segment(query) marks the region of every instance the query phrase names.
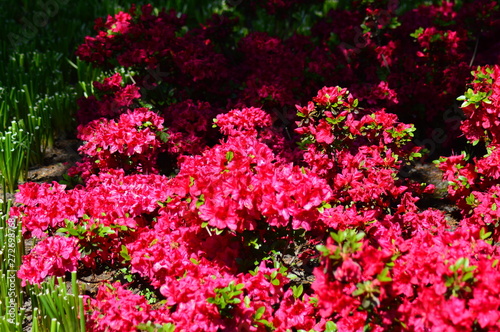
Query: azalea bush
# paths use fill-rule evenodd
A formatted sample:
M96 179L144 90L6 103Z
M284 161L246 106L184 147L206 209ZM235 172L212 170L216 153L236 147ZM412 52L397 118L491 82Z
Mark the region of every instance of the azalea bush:
M464 95L458 98L463 101L462 108L467 118L462 122L461 129L471 146L480 147L486 154L473 157L465 150L461 154L448 157L443 157L438 161L439 167L443 170L445 179L449 182L448 189L450 196L462 210L464 222L484 227L493 235L494 242L498 242L498 236L496 210L499 174L498 169L498 140L496 131L498 126L497 113L499 97L498 87L500 67L492 66L478 67L473 73L474 77Z
M482 33L468 19L479 12L494 31L498 5L484 1L422 6L406 12L362 2L348 11L340 4L312 25L308 35L274 36L265 32L239 30L239 17L217 13L200 27L186 26L187 18L171 10L156 11L149 4L96 21L97 36L88 36L76 52L80 58L109 73L86 90L95 92L78 100L77 122L82 160L69 171L71 182L21 183L11 215L22 221L22 234L36 242L25 256L17 274L25 287L41 284L48 278L75 275L82 279L104 273L111 277L83 299L86 328L91 331L359 331L494 330L500 327L499 309L498 194L498 66L477 67L465 88L472 63L488 62L491 52L474 49L473 40ZM426 153L416 142L420 123L435 119L463 93L461 132L477 151L486 150L485 156L453 155L437 161L449 186L447 199L455 205L460 215L454 224L444 211L422 205L422 198L434 197L435 186L405 177L405 169ZM271 1L243 5L239 10L258 16L263 10L277 15L302 9L300 0L286 5ZM459 133L447 132L451 141ZM417 125L405 123L411 117Z
M157 173L156 164L157 156L162 149L162 145L166 142L168 136L163 127L163 118L145 108L139 108L121 115L117 121L104 119L95 120L80 128L78 136L85 143L78 149L87 156L72 169L70 173L81 171L82 175L86 176L98 170L102 172L110 169L122 169L127 172L150 173Z
M485 1L444 2L439 5L419 6L411 10L393 1L339 3L333 8L325 3L315 19L302 12L302 1L296 1L285 4L273 1L239 3L229 11L219 12L203 23L201 27L186 25L187 16L166 10L155 15L152 6L132 7L130 11L96 21L96 36L88 36L75 53L82 59L104 69L127 68L143 94L143 98L158 108L188 99L208 101L214 107L224 109L253 106L263 108L285 127L293 126L295 104L305 104L322 86L340 86L348 88L360 102L370 105L378 105L399 116L400 120L413 124L422 129L416 133L420 142L446 130L445 139L429 147L435 158L440 147L452 147L460 135L458 127L451 129L448 122L461 120L455 100L462 92L471 67L497 62L496 42L493 37L498 30L499 5L495 2ZM302 25L307 22L307 31L289 33L295 30L266 27L252 27L264 21L265 11L273 15L286 15L292 23L301 15ZM81 107L80 112L87 113L87 107ZM316 4L307 3L312 8L316 8Z
M358 103L345 88L322 88L307 106L297 106L301 120L296 131L302 138L298 155L280 156L273 152L274 141L266 135L272 125L271 117L260 108L235 109L216 117L215 123L226 138L199 155L183 157L177 175L127 174L122 170L104 170L85 179L85 183L72 189L56 184L23 184L15 199L23 205L12 210L24 220L25 232L43 239L24 259L19 275L25 282L39 283L48 275L62 276L73 270L117 269L127 267L135 284L139 283L150 293L135 294L120 282L101 287L95 297L87 301L88 327L92 330L133 330L146 323L196 331L226 329L276 330L299 329L321 331L335 325L339 330L440 328L446 326L457 330L494 327L498 322L494 315L498 307L485 300L499 296L491 281L498 279L497 252L487 229L465 223L451 233L443 212L436 210L420 210L415 203L420 195L433 190L397 177L398 169L419 151L411 143L412 126L401 124L382 110L359 109ZM313 284L306 284L305 266L312 263ZM130 314L117 316L116 305L124 310L124 302ZM428 316L429 309L440 306L439 314ZM45 222L41 216L50 212L53 217ZM292 254L296 255L295 262L284 260ZM284 314L294 309L294 319ZM379 185L369 183L376 176ZM352 179L348 183L341 182L346 176ZM116 304L105 299L119 299ZM143 153L154 155L154 149Z

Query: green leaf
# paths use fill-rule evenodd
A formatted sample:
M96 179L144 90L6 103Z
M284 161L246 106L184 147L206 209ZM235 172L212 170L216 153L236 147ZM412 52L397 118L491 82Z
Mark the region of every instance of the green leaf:
M332 207L331 204L327 203L328 202L323 201L321 206L320 206L316 209L321 213L323 213L325 209L328 209Z
M480 236L481 240L485 240L489 238L492 234L492 232L486 232L485 228L482 228L480 231Z
M476 198L474 194L472 192L470 195L466 197L466 203L471 206L475 206L476 204Z
M234 155L234 152L232 151L227 151L226 154L226 158L227 162L229 162L233 159Z
M169 136L165 131L164 133L163 131L159 133L159 138L161 142L166 143L168 140Z
M294 298L297 299L302 295L303 291L303 284L298 285L300 286L292 286L292 290Z
M124 258L125 261L129 261L131 260L131 256L130 258L127 247L124 245L122 245L121 248L120 254L122 258Z
M102 237L106 237L107 235L116 234L116 232L108 226L105 226L99 225L100 227L98 229L98 235Z
M466 282L467 281L471 279L473 279L474 274L472 273L474 272L469 272L465 274L464 274L462 278L462 281Z
M364 284L358 284L357 287L358 287L357 289L353 291L352 296L357 296L361 295L365 293L365 289L362 287L360 287Z
M196 208L198 208L204 204L205 203L204 194L201 194L198 198L198 199L196 203Z
M260 320L265 312L266 308L263 306L259 308L258 308L255 313L254 316L254 320Z
M69 230L66 228L60 228L55 232L58 233L69 233Z
M388 276L389 270L387 267L383 269L381 273L377 275L377 279L382 282L388 282L393 281L391 280L393 279Z
M329 322L326 322L325 328L325 332L334 332L338 331L338 329L335 323L331 321L327 321Z

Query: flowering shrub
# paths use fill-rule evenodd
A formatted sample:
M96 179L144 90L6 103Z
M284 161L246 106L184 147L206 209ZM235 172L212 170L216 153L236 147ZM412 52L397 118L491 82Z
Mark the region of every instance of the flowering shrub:
M105 78L102 83L94 82L94 85L98 93L87 98L82 98L78 100L79 107L76 116L77 119L80 124L85 125L89 122L102 118L114 118L129 110L136 100L141 97L138 86L132 84L122 87L122 77L118 72L112 76Z
M86 178L91 174L112 169L122 169L129 173L157 173L157 157L163 148L168 136L164 131L163 119L155 113L144 108L139 108L120 115L117 121L103 118L78 127L78 136L84 143L79 149L85 156L82 162L78 163L76 167L69 171L70 175L81 173L82 177Z
M388 316L382 311L387 306L383 303L391 296L389 269L386 265L391 261L392 252L385 250L379 250L363 241L364 234L351 230L336 233L332 233L325 245L318 248L323 258L320 266L314 270L315 280L312 286L318 299L319 314L323 317L335 321L338 329L356 331L361 330L365 327L384 326L390 326L392 323ZM388 303L387 307L391 308L395 304Z
M144 296L134 294L124 285L103 286L87 306L89 329L134 331L141 323L174 324L176 328L192 331L215 331L221 329L271 330L336 328L346 330L402 328L419 329L448 328L467 329L497 327L494 305L482 306L483 299L498 297L498 290L489 284L499 276L495 260L498 254L488 238L497 238L497 232L489 232L476 226L492 227L496 214L483 212L495 204L495 187L473 207L473 213L455 232L450 232L443 214L435 210L420 211L415 204L419 194L432 189L399 180L396 175L403 162L418 153L409 143L414 128L397 122L396 117L378 109L362 109L346 89L325 87L305 106L297 106L301 119L297 129L305 152L300 166L276 155L270 147L267 133L272 125L271 116L258 107L235 109L216 117L215 123L227 137L198 155L184 156L180 161L180 171L172 178L150 174L127 174L125 170L108 170L88 177L83 185L70 189L57 184L23 184L16 198L22 205L12 211L23 218L25 233L44 238L25 259L19 273L25 282L39 283L48 275L61 275L69 270L128 267L136 280L155 292L161 304L153 309ZM148 152L152 153L157 132L163 129L160 117L144 108L120 115L119 121L105 119L88 124L87 142L81 149L90 155L103 152L128 154L128 145L117 145L123 135L139 145L151 138ZM314 281L309 288L292 284L299 267L313 260L320 264L313 269ZM40 261L51 262L53 252L60 258L56 265L39 270ZM293 251L299 259L296 263L284 263L284 256ZM428 317L427 312L438 304L441 313ZM301 252L300 243L317 251ZM60 202L73 202L62 210ZM297 312L293 318L284 314L288 311ZM54 216L49 219L38 218L48 213ZM125 310L128 315L116 315Z
M32 284L39 284L46 276L64 276L66 272L76 271L78 266L78 262L80 258L80 254L78 250L78 241L74 238L67 238L59 236L55 236L46 238L38 243L35 246L28 255L24 256L22 265L18 273L19 278L21 278L23 287L28 282Z
M198 27L186 27L186 17L172 11L164 11L154 14L151 6L147 5L96 21L96 37L89 36L76 52L80 58L106 69L111 69L120 66L134 70L134 78L143 98L160 109L188 99L206 101L218 109L229 108L260 107L271 113L276 109L289 111L296 104L304 104L321 86L346 86L362 104L379 107L398 115L401 121L416 123L417 127L443 128L447 123L449 110L454 107L455 99L463 90L463 83L469 74L471 64L480 65L488 63L494 48L490 49L482 42L475 48L475 39L490 40L498 30L497 18L500 12L498 4L482 0L421 6L398 16L398 3L393 1L340 3L322 18L310 23L309 35L291 34L285 26L275 25L275 33L250 31L243 25L263 15L258 8L264 8L274 15L300 15L306 4L300 1L287 2L273 1L239 4L230 12L215 15ZM284 111L279 120L286 126L293 122L294 112ZM460 133L455 129L448 131L444 144L452 145ZM91 112L95 101L91 98L80 102L85 114ZM484 30L478 30L477 17L481 17L480 22ZM100 113L109 114L109 110Z
M347 205L351 202L366 205L370 208L378 207L383 208L391 204L392 200L401 196L408 189L397 182L397 174L404 161L418 155L419 147L412 147L407 143L412 139L414 127L396 122L397 117L382 110L364 110L357 107L358 101L345 89L338 87L329 88L325 87L304 107L297 106L299 116L303 118L296 131L302 135L301 146L308 151L304 155L305 160L310 165L312 170L327 180L334 190L334 196L337 201Z
M207 102L195 102L190 99L185 101L171 105L164 110L162 115L168 128L166 131L168 135L168 139L166 143L166 148L170 155L174 156L187 155L195 155L201 153L207 146L216 143L218 136L218 132L212 128L212 120L218 111Z
M474 78L464 95L458 99L463 100L462 108L466 117L462 124L461 128L465 136L472 145L483 145L486 149L486 154L472 159L464 153L439 160L439 166L444 172L445 179L449 182L448 190L451 198L455 200L462 211L464 218L463 222L471 225L485 227L495 242L500 238L497 228L497 204L499 170L497 137L498 115L500 109L498 88L500 67L496 65L479 68L473 72Z
M84 182L72 188L57 184L21 184L11 214L22 219L24 236L42 240L25 257L18 274L24 283L41 283L45 277L77 270L80 275L107 271L111 279L86 301L89 331L133 331L164 326L184 331L388 331L467 331L500 329L498 226L498 89L499 66L480 67L462 99L465 118L460 129L471 143L484 146L487 155L470 159L466 154L439 159L450 196L459 211L458 222L451 225L444 212L419 204L421 197L433 193L434 186L401 177L402 167L421 156L420 148L412 143L415 127L400 121L420 107L426 108L415 120L435 120L440 111L452 103L469 67L470 42L468 15L483 13L483 20L490 21L499 8L480 1L473 3L421 6L397 18L392 7L384 13L376 4L360 3L356 10L344 11L340 5L312 27L310 36L295 35L287 39L253 31L237 36L237 19L217 14L199 28L183 27L186 18L172 11L154 14L151 5L96 21L97 37L88 37L77 52L82 59L110 70L120 65L133 71L135 84L122 86L118 73L95 85L99 95L80 100L79 135L83 160L71 172L83 176ZM301 1L243 4L258 14L259 6L275 14L299 9ZM297 108L296 117L284 107L293 105ZM356 41L352 48L345 41Z
M91 300L87 308L88 312L87 327L93 331L131 331L135 330L136 326L149 320L151 308L144 297L134 294L118 283L102 285L100 285L96 298Z
M64 235L78 245L79 262L84 269L127 267L165 303L153 311L143 297L134 295L120 284L101 289L88 308L91 328L132 330L141 322L151 321L156 324L175 324L176 328L194 331L214 331L219 329L280 330L304 328L321 330L335 322L339 328L356 329L366 326L386 326L391 315L397 315L399 306L391 282L391 262L398 257L394 240L426 231L426 226L420 226L412 187L397 186L396 175L402 161L416 151L407 145L413 128L396 122L396 118L380 110L361 109L346 89L324 87L307 107L297 107L303 119L296 131L302 135L302 147L308 149L300 166L276 155L268 144L272 122L269 114L255 107L232 110L216 117L215 123L227 137L198 155L181 158L179 173L172 178L149 174L127 174L126 169L115 170L111 167L87 178L84 184L71 189L58 185L23 185L17 198L22 205L15 212L25 219L25 233L49 238ZM143 143L149 138L155 143L155 131L163 129L159 118L150 111L137 109L121 115L118 121L104 119L99 122L91 122L81 134L87 141L81 149L90 155L111 156L115 153L128 154L128 146L118 145L126 137L131 142ZM320 252L299 252L300 265L315 259L321 263L314 271L316 279L310 289L296 288L291 279L296 266L282 262L284 255L297 249L300 240L308 248L327 240L326 245L318 247ZM44 224L33 221L32 213L40 210L57 211L61 200L75 202L63 214ZM338 233L337 245L324 237L324 233L335 229L347 229ZM441 218L428 215L430 229L442 227ZM31 282L41 282L45 274L35 269L34 277L24 277ZM336 167L320 169L314 161L320 158ZM130 312L126 319L117 320L117 306ZM287 309L304 311L293 319L283 316ZM343 177L357 179L361 188L346 188L352 181L342 181ZM368 182L372 177L387 184L384 188ZM348 228L364 229L370 236L361 242L363 233ZM105 300L110 297L123 297L123 301ZM338 298L346 299L339 308ZM394 217L388 211L398 208ZM336 140L324 139L332 135Z

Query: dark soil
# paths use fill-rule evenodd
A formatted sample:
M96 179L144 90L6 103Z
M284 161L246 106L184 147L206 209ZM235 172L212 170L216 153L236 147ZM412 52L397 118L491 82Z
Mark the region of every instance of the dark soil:
M442 171L435 165L431 163L415 163L402 171L400 175L405 178L411 179L421 183L431 184L435 186L435 191L431 194L424 194L417 203L417 206L422 209L433 208L443 211L448 222L451 228L455 228L458 224L460 219L460 211L457 206L447 199L447 189L448 183L442 179Z
M62 140L56 141L54 147L50 148L46 151L45 156L41 165L38 165L31 168L28 173L28 181L41 183L44 182L49 182L62 180L62 176L66 173L68 169L74 165L76 161L81 159L77 150L81 143L78 139L71 139L69 140Z

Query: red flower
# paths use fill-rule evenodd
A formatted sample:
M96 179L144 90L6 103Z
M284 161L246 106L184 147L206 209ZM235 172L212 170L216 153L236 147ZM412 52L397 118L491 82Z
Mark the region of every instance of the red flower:
M18 276L22 281L23 288L28 281L31 284L39 284L48 276L64 276L66 272L77 271L78 263L80 259L80 254L78 250L78 240L74 238L69 238L57 236L47 238L36 244L29 254L23 257L23 263L18 272Z
M320 119L315 132L313 132L318 143L323 143L330 144L334 141L334 137L332 133L332 127L326 120L322 119Z
M87 329L98 332L120 331L125 332L133 332L137 331L137 325L149 321L151 308L144 297L139 295L134 294L129 290L125 289L118 281L113 284L104 284L99 287L97 295L95 299L91 299L89 305L87 305Z

